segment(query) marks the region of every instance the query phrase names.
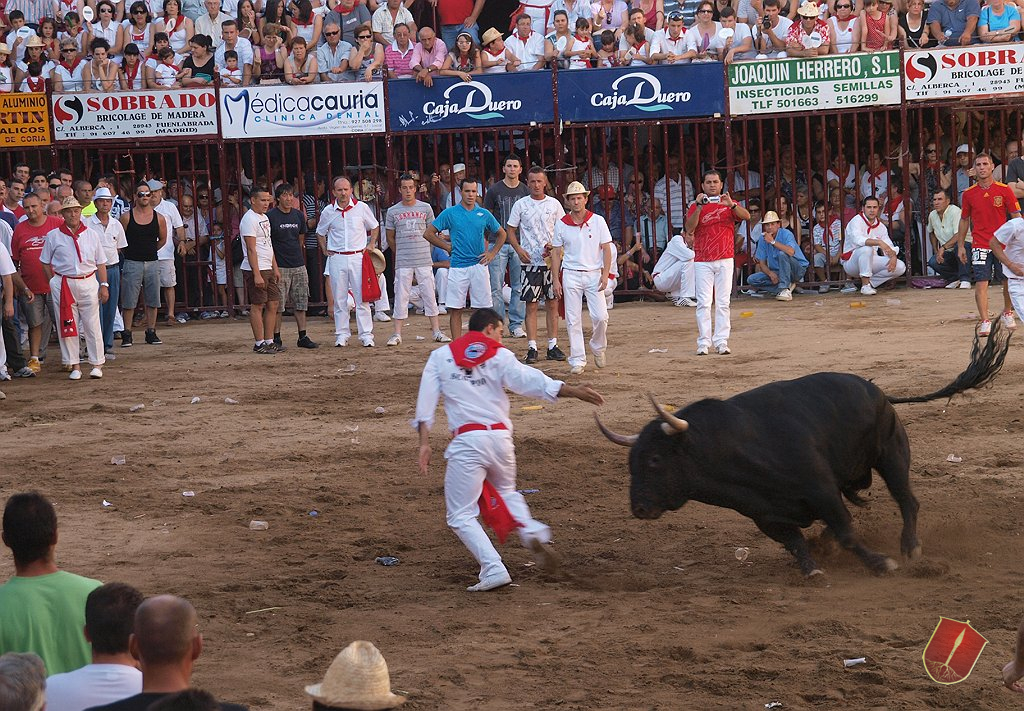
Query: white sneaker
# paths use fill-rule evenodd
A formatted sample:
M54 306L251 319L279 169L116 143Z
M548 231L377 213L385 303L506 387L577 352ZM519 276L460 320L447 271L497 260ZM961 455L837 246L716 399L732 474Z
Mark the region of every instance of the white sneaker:
M389 322L393 319L383 311L378 311L373 315L373 320L379 322Z
M840 289L840 293L847 294L851 293L855 293L859 290L852 282L848 282Z
M689 297L679 297L671 300L673 304L678 307L697 307L697 301Z
M116 360L116 354L115 354L111 352L105 352L104 356L106 361L107 360Z
M90 378L99 379L103 377L103 373L101 367L98 366L91 369L90 374Z
M1002 325L1009 330L1015 330L1017 327L1013 312L1011 311L1004 311L1000 318Z
M731 351L726 343L723 343L718 346L716 350L719 355L727 355L731 353Z
M870 284L866 284L861 287L860 292L863 295L876 295L877 293L876 289L869 285Z
M991 321L986 319L980 322L978 329L978 335L981 337L986 337L990 335L991 331Z
M362 341L362 346L365 347L374 347L375 345L374 340L372 339L367 339L369 340Z
M516 328L512 332L512 338L526 338L527 334L525 330L521 326Z
M578 365L576 366L572 366L570 370L570 374L575 375L580 375L584 373L585 367L586 366Z
M439 310L438 311L439 315L447 315L447 309L443 306L439 306Z
M958 281L952 281L943 288L950 289L956 289L960 287L960 282Z
M781 301L792 301L793 298L791 290L788 288L784 288L775 296L776 300Z
M445 334L440 330L433 333L433 341L440 343L449 343L452 339Z
M340 337L340 336L336 338L335 347L347 347L349 339L345 337Z
M959 284L959 288L962 289L971 289L972 287L971 283L968 281L961 281Z
M402 344L402 337L398 334L393 334L386 343L386 346L396 346Z
M512 580L510 574L506 571L501 573L490 575L474 585L467 587L467 591L472 592L480 592L487 591L502 587L510 584Z
M69 379L75 381L79 380L83 377L80 369L73 369L69 375Z
M602 352L594 354L594 362L596 367L600 369L605 367L606 363L606 354L603 350Z
M699 346L696 351L696 355L700 356L704 356L709 354L709 346Z

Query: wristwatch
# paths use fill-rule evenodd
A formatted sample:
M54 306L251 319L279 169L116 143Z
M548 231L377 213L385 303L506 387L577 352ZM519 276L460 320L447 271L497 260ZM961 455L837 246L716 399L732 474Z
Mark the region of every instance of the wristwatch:
M104 287L108 287L109 289L109 283L107 282L100 282L99 286Z

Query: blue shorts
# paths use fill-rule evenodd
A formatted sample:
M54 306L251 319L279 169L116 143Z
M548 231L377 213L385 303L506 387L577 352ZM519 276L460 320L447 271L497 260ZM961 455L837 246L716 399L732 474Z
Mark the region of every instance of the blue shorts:
M969 255L973 276L974 282L984 282L999 283L1003 280L1002 266L990 249L972 248Z

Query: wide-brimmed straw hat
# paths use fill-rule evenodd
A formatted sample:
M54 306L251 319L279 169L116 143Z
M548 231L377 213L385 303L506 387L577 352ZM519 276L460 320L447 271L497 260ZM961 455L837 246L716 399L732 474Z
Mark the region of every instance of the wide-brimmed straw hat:
M376 274L380 275L385 271L386 265L386 258L381 250L375 248L368 251L369 252Z
M41 38L37 35L33 34L33 35L29 37L25 44L25 48L38 47L44 47L45 45Z
M568 185L564 194L565 197L578 194L589 195L590 193L582 183L578 181L574 181Z
M817 3L808 1L803 3L798 10L798 14L804 17L812 17L817 18L819 15L819 8Z
M66 209L72 209L76 208L80 209L84 207L79 203L79 201L73 196L67 196L61 201L60 208L61 212Z
M502 37L502 33L495 28L490 28L483 34L481 42L484 47L485 47L495 40Z
M406 698L392 693L387 665L383 656L373 644L367 641L354 641L337 655L326 672L322 682L305 687L306 693L319 703L326 706L364 711L375 711L393 708L405 702Z
M764 214L763 218L759 224L767 224L775 222L781 222L779 215L774 211L769 211Z
M2 42L0 42L0 54L11 54L11 52L7 44Z

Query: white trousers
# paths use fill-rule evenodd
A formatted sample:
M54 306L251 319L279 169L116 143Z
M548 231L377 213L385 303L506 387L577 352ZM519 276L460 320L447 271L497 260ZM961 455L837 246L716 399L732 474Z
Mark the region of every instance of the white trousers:
M1017 277L1008 277L1006 279L1006 288L1008 291L1011 299L1011 303L1019 318L1024 319L1024 279ZM1007 268L1003 274L1005 275L1010 273Z
M414 277L419 287L418 292L423 304L425 314L429 317L437 316L439 312L437 302L435 298L433 269L429 266L410 268L395 268L395 304L392 316L396 319L403 320L408 318L408 308L412 287L412 282Z
M434 275L436 290L437 301L439 305L445 304L446 298L449 272L448 268L438 268Z
M656 271L653 275L654 284L657 289L669 294L674 298L685 297L693 298L695 291L694 262L692 258L688 260L680 260L671 255L667 254L657 261Z
M890 272L887 267L889 258L877 254L877 247L865 245L854 250L849 260L843 262L844 269L850 277L870 277L870 286L877 287L892 279L900 276L906 272L906 264L899 259L894 270Z
M551 529L533 518L523 496L516 491L516 465L512 433L506 431L472 431L455 437L446 449L447 466L444 483L448 525L463 543L480 565L480 579L506 570L499 554L478 520L480 499L484 480L490 481L503 499L512 517L522 525L517 531L524 546L536 539L543 543L551 542Z
M335 337L348 338L352 335L349 322L350 314L350 306L347 293L351 292L354 300L356 321L359 337L364 343L373 339L372 327L373 323L369 304L362 302L361 286L363 257L361 252L353 255L328 255L326 272L330 279L334 305Z
M730 305L734 265L734 260L731 258L707 262L695 262L694 270L695 293L697 302L696 315L698 330L697 347L716 347L727 342L731 332ZM712 329L711 308L713 300L715 304L714 331Z
M69 279L68 284L75 302L72 306L72 313L81 336L85 337L89 363L95 366L102 366L105 362L98 295L99 289L98 281L92 277L85 279ZM59 337L62 365L78 365L81 359L79 335L69 338ZM59 305L62 277L54 276L50 281L55 324L59 335L61 322Z
M586 294L588 310L592 321L591 352L602 353L607 347L608 310L605 294L599 290L601 274L600 270L585 272L565 270L562 273L562 283L565 317L570 348L568 362L569 366L586 365L587 361L583 335L582 303Z
M386 286L386 282L383 272L378 277L378 284L382 297L373 303L374 312L380 313L386 311L391 310L391 306Z

